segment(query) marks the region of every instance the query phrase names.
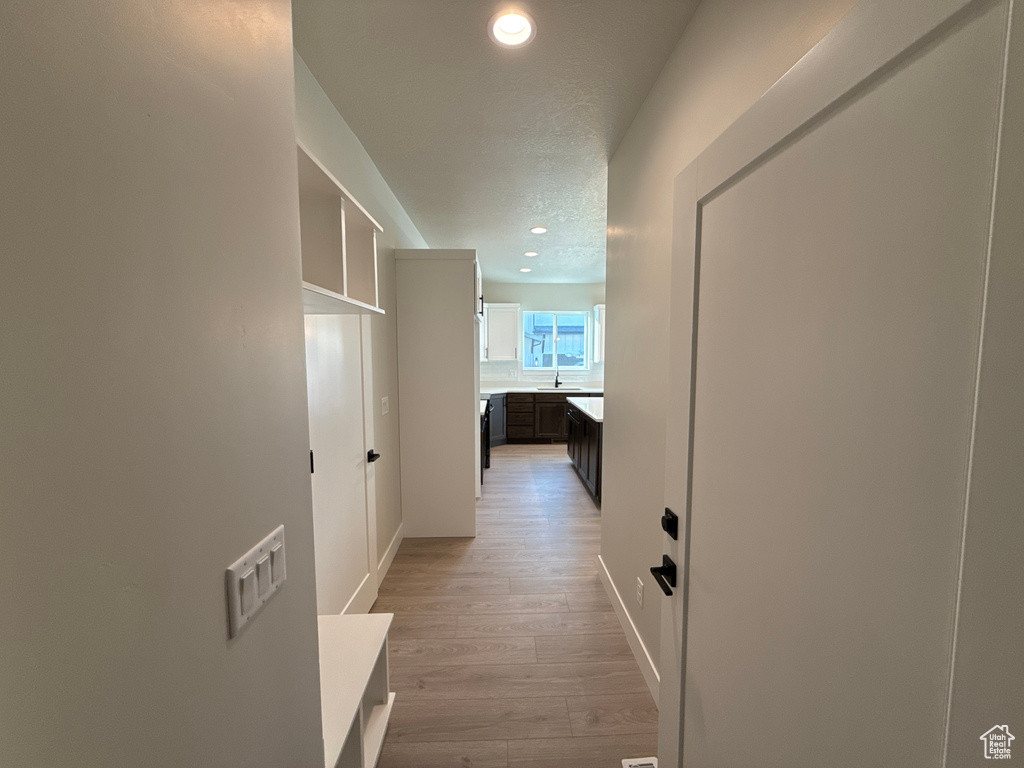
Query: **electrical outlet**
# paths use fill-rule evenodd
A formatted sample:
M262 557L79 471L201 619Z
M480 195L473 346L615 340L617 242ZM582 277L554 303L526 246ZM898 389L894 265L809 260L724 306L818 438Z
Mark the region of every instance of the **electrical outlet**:
M658 768L658 761L657 757L651 757L647 758L637 758L623 759L622 764L623 768Z
M636 598L638 603L640 607L643 607L644 585L641 577L637 577Z
M386 416L389 412L389 396L385 396L381 398L381 414Z

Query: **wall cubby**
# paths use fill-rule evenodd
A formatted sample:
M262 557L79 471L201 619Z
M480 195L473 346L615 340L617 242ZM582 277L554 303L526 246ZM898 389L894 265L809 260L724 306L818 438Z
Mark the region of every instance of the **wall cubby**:
M302 270L304 309L307 314L383 313L379 306L377 259L377 234L384 230L326 168L300 143L297 148Z

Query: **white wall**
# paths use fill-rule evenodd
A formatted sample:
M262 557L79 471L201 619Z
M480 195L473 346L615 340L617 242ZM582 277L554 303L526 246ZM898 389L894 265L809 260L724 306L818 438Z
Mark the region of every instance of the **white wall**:
M674 177L813 46L853 6L853 0L789 0L773 3L737 3L726 0L703 0L609 165L607 321L602 519L602 556L649 656L657 663L659 651L660 591L647 570L661 559L663 534L659 522L663 504L664 466L660 458L665 439L664 409L686 406L685 382L668 382L667 341ZM642 610L633 597L637 576L644 578L646 599Z
M370 213L385 228L378 238L379 301L386 314L372 318L372 325L375 450L383 456L374 465L376 476L377 541L378 557L384 557L402 522L399 433L399 398L398 385L396 299L394 248L427 248L426 243L360 143L300 57L295 53L296 136ZM381 415L381 397L389 397L389 414Z
M103 3L54 2L0 4L0 136L0 253L0 543L0 717L4 766L313 766L322 762L295 165L290 5L283 0L226 1L109 0ZM282 522L288 554L288 583L234 641L227 638L224 569Z
M553 310L592 310L594 306L605 301L605 283L577 284L522 283L505 283L484 281L484 298L487 303L518 303L524 311Z

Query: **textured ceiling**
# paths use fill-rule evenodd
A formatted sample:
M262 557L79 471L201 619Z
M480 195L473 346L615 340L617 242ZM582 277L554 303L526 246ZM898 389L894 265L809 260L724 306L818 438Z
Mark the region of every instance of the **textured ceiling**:
M508 282L604 282L605 268L607 160L641 105L696 6L696 0L537 0L505 3L486 0L293 0L295 47L359 139L431 247L477 249L485 279ZM485 28L493 13L506 9L523 8L537 20L537 37L523 49L504 49L491 42ZM533 225L548 226L547 235L529 234ZM541 256L529 260L523 253L537 250ZM525 265L534 269L529 275L518 272Z

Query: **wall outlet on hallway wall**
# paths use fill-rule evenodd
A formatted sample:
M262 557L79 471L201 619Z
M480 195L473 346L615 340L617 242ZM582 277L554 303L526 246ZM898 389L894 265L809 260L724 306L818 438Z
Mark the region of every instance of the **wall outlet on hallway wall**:
M640 607L644 607L643 606L644 585L641 577L637 577L636 598L638 603Z
M385 396L381 398L381 414L386 416L389 412L389 396Z

